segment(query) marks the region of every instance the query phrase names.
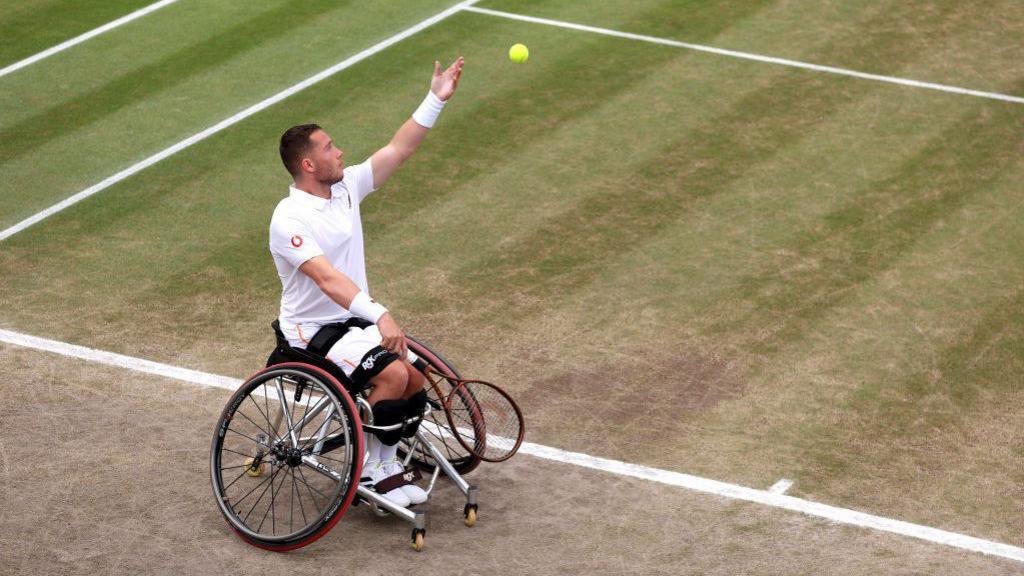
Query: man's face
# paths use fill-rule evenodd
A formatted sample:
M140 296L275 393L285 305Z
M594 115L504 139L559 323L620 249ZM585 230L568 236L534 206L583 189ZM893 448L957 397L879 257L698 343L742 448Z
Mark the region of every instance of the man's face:
M339 182L343 179L343 152L335 146L333 140L324 131L318 130L310 134L310 145L305 157L312 165L314 177L320 182L331 184Z

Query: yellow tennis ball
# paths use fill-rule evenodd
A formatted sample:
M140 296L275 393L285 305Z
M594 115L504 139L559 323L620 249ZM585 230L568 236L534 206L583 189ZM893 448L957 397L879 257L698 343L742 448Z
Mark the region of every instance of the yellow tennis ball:
M523 63L529 58L529 51L527 47L520 43L516 43L509 50L509 56L510 60L516 63Z

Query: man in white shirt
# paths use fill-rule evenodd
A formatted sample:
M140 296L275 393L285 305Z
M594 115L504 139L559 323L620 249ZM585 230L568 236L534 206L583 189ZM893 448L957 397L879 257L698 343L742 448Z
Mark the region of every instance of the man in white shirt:
M288 195L277 205L270 224L270 250L283 285L279 321L283 333L293 347L306 348L325 324L330 326L335 337L325 346L327 358L339 366L357 386L373 386L368 399L373 408L375 425L399 423L409 416L421 413L426 402L422 374L408 362L404 334L388 310L368 296L359 203L383 184L417 148L456 89L465 61L460 57L444 71L436 61L429 92L421 105L394 135L390 142L361 164L344 168L342 152L327 133L314 123L292 127L281 137L280 152L284 165L294 179ZM397 444L402 436L410 436L415 430L404 430L394 433L368 436L364 481L380 489L387 498L403 506L426 501L426 493L416 485L402 482L403 468L396 458Z

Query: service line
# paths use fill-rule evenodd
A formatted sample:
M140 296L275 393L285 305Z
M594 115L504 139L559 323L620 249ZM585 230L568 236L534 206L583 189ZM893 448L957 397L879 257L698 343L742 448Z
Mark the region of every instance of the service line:
M44 219L96 194L166 158L175 154L275 104L323 80L364 60L442 20L474 4L480 0L466 0L432 16L288 88L253 105L218 123L179 142L81 191L50 207L39 212L0 232L0 242Z
M757 54L683 42L659 37L624 32L603 28L476 7L466 7L466 11L503 18L581 31L693 50L736 58L858 78L950 93L1024 104L1024 97L976 90L941 84L862 72L853 70Z
M0 69L0 77L4 76L83 42L148 14L154 11L174 3L179 0L161 0L121 17L71 39L47 49L34 55Z
M740 500L802 513L843 524L893 533L943 545L1009 559L1024 563L1024 548L925 526L819 503L767 490L760 490L682 473L588 455L524 441L519 452L539 458L696 491L736 500ZM241 380L197 371L6 330L0 329L0 342L11 344L174 379L204 386L233 390L241 384Z

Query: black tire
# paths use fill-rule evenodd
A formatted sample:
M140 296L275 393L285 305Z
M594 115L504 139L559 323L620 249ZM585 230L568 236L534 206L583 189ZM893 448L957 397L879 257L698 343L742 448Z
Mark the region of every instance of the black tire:
M432 389L428 387L428 399L433 409L421 425L421 429L436 447L441 451L459 474L464 475L474 470L482 460L468 451L455 439L441 404L441 400ZM458 378L462 378L457 369L440 354L431 350L429 346L412 336L406 335L408 347L439 373ZM431 472L435 466L433 457L417 448L409 462L424 471ZM403 439L399 446L400 457L404 458L408 452L409 440ZM444 386L449 385L445 381Z
M232 395L217 424L211 448L211 481L218 507L232 529L245 541L259 547L276 551L285 551L307 545L325 534L343 515L355 496L361 471L364 448L361 422L350 396L331 375L317 367L301 363L285 363L271 366L255 374Z

